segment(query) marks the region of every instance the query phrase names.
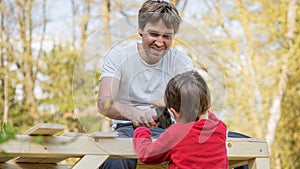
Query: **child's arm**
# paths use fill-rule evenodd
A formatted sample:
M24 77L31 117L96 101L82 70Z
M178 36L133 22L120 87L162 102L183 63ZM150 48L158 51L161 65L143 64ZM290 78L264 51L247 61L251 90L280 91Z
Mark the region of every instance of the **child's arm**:
M140 161L144 163L158 164L169 160L170 153L169 142L170 141L167 137L169 136L165 133L164 133L154 142L152 142L152 135L149 129L145 127L139 127L135 130L133 140L137 155Z

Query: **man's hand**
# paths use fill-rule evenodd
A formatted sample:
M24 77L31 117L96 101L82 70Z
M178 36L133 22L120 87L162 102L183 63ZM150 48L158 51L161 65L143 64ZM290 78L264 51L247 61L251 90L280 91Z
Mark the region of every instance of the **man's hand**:
M165 102L164 104L164 99L161 99L157 101L151 103L150 107L152 108L159 107L166 107Z
M153 128L157 127L157 122L156 124L157 119L157 115L154 109L149 109L151 110L142 110L139 112L134 114L131 120L133 122L133 126L134 128L140 126L145 126L149 128Z

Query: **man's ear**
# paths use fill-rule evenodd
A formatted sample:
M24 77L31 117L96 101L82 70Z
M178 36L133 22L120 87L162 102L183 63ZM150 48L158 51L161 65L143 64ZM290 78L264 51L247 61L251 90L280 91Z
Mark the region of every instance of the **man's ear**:
M138 32L141 37L142 37L143 30L139 27L141 26L138 26Z
M179 112L178 112L173 108L171 107L170 109L172 112L176 120L177 119L179 118Z

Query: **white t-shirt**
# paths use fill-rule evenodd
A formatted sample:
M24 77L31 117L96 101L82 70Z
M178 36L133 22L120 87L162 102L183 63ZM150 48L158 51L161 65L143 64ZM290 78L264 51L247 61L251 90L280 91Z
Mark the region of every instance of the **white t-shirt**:
M123 48L114 48L109 52L104 60L103 65L102 73L100 79L104 77L112 77L116 78L120 81L118 94L114 100L121 103L127 105L145 109L149 109L151 103L159 100L163 98L166 86L170 79L176 75L193 69L193 65L192 60L181 52L175 49L171 49L157 63L151 65L146 63L141 57L138 53L137 44L136 44Z

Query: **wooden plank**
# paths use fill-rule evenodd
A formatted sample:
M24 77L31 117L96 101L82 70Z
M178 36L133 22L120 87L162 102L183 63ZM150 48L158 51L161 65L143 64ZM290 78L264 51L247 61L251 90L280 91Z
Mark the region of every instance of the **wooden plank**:
M157 164L145 164L141 162L138 160L137 166L136 169L167 169L168 167L169 166L165 163Z
M261 142L265 143L268 141L264 138L232 138L228 137L226 141L237 142Z
M13 163L7 162L5 163L0 163L0 169L71 169L72 167L72 165L66 164L58 164L60 165L52 164L36 164L20 163Z
M87 135L90 137L97 138L101 139L99 138L114 138L118 137L118 133L116 132L94 132L94 133Z
M257 158L249 160L249 169L268 169L270 168L270 164L268 163L270 163L269 158Z
M265 157L265 158L269 157L268 145L266 141L260 140L255 141L255 139L244 139L238 138L240 139L228 139L226 144L227 146L227 152L229 160L238 160L249 159L257 157Z
M1 157L0 159L0 163L2 163L8 161L14 157Z
M62 136L77 137L89 137L101 139L102 138L114 138L118 137L118 133L116 132L99 132L99 131L89 134L82 133L70 132L66 132L60 135Z
M62 161L66 159L67 158L48 158L30 157L1 157L0 159L0 163L2 163L11 160L15 163L43 163L47 164L52 163L57 163ZM42 134L45 130L48 135L50 130L52 132L52 134L56 134L59 130L60 133L61 129L63 129L66 127L64 126L40 123L25 132L24 134L28 134L32 133L31 135L38 132ZM87 135L83 133L67 132L68 133L64 133L64 135L73 136L85 136ZM42 128L43 130L43 131L41 130ZM44 135L43 133L42 135Z
M63 156L67 157L71 155L77 156L83 156L87 154L96 155L101 155L122 156L131 158L135 158L136 156L135 152L131 138L105 138L98 140L98 143L89 137L77 137L55 136L44 136L42 142L40 143L34 141L34 136L20 135L16 135L16 140L10 140L1 144L0 145L0 149L7 152L11 156L17 156L36 155L36 157L48 157L46 156L56 157L58 156L63 157ZM227 153L230 160L244 160L251 159L256 157L267 158L269 157L267 142L243 142L227 140ZM0 158L4 156L0 154Z
M249 168L254 169L268 169L271 167L263 164L265 164L266 163L258 161L260 162L257 163L257 159L259 159L262 157L266 157L262 159L269 159L269 154L268 147L266 139L254 138L228 138L226 143L227 147L227 151L229 162L229 168L233 168L245 165L245 164L249 164Z
M103 138L96 140L88 136L84 137L48 136L44 136L42 142L35 142L34 140L35 136L21 135L16 135L16 139L5 142L0 145L0 149L6 152L13 157L57 158L80 158L86 155L106 156L128 158L137 158L135 152L131 138ZM262 140L248 139L243 140L237 139L227 139L227 153L229 161L232 165L239 165L246 164L242 161L250 161L252 166L255 166L259 169L263 166L267 168L269 167L265 161L269 160L268 143ZM0 154L0 158L5 156Z
M54 135L64 130L66 127L65 125L57 124L50 124L44 123L40 123L38 124L24 132L23 134L25 135L29 135L33 136L34 135L38 135L47 136Z
M38 124L28 130L23 133L25 135L36 136L34 135L47 136L51 136L63 131L66 127L65 125L57 124L39 123ZM35 157L37 158L31 157L17 157L19 158L15 158L13 161L17 163L57 163L62 161L66 159L67 158L43 158Z
M22 135L16 135L16 139L7 141L7 142L0 144L0 149L6 152L11 156L16 157L33 157L58 158L81 157L87 154L94 155L110 155L113 157L127 157L132 158L136 157L135 151L133 147L132 139L128 138L106 138L102 139L97 142L89 137L77 137L55 136L44 136L42 142L34 142L34 136Z
M242 166L248 164L248 160L232 160L230 161L229 162L229 168L234 168Z
M52 157L46 158L48 157L44 158L30 157L18 157L14 159L13 162L18 163L40 163L49 164L53 163L54 164L58 163L67 159L67 157L58 158Z
M72 132L64 132L64 133L59 136L63 136L74 137L85 137L88 135L86 133L82 133Z
M13 162L22 163L46 163L44 164L56 163L60 162L66 159L67 158L47 158L31 157L18 157L14 159Z
M108 155L85 155L82 159L77 162L72 169L87 169L85 168L91 169L95 169L99 168L104 161L110 156Z

